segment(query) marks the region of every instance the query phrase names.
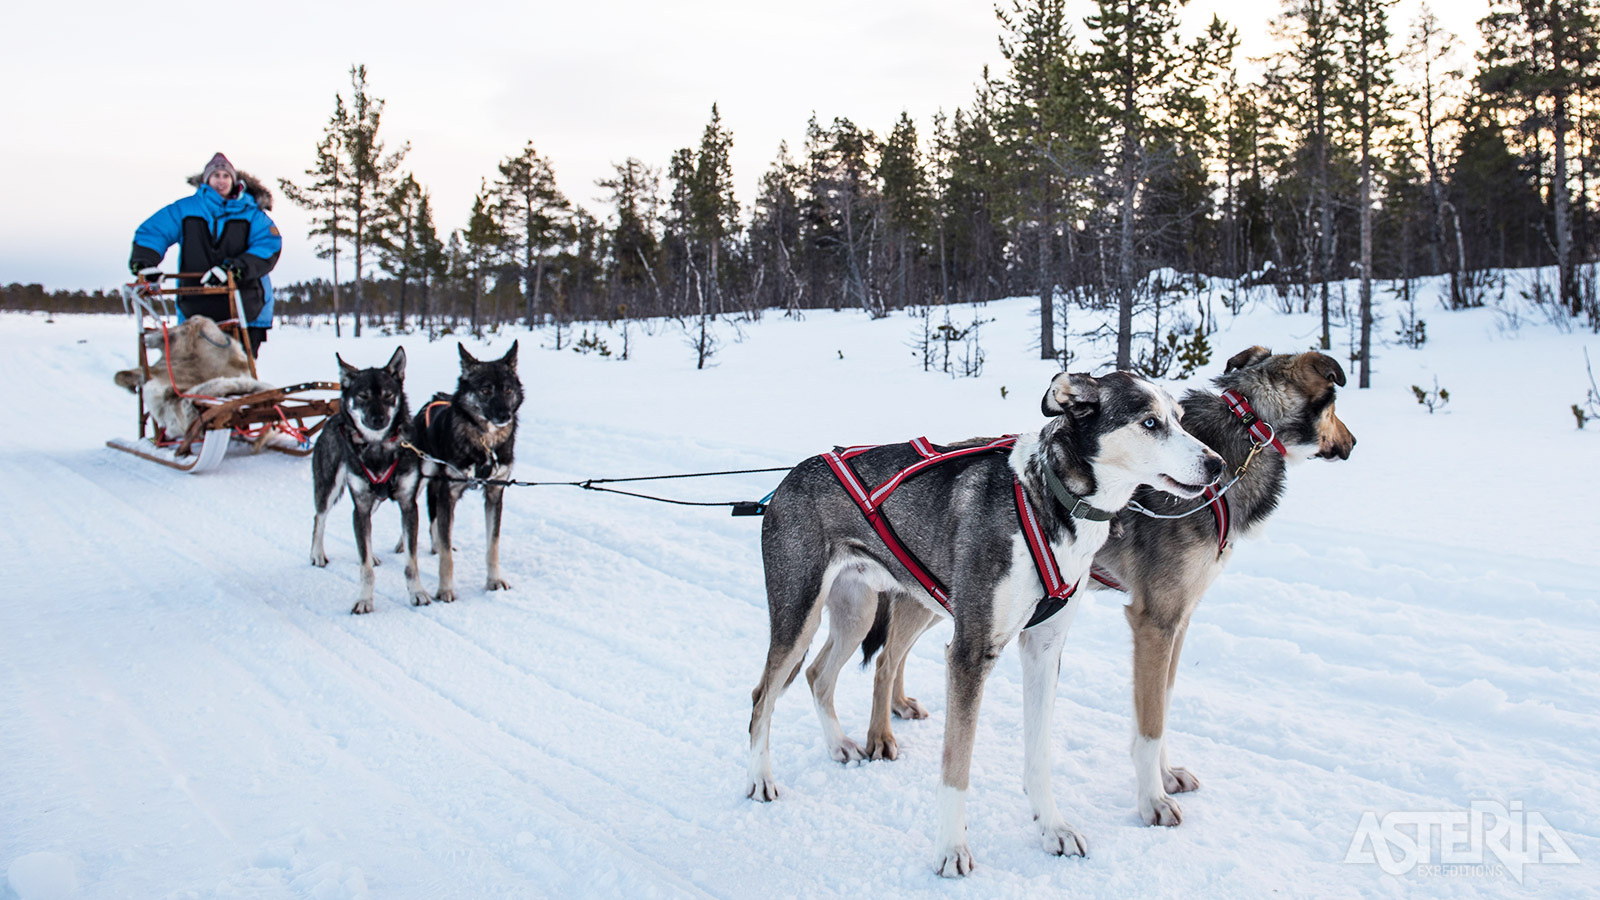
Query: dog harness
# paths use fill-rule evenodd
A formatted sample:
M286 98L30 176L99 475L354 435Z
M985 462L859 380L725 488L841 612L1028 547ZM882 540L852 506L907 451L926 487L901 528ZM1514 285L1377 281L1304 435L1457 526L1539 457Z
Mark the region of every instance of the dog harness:
M1254 441L1250 454L1239 470L1240 474L1247 468L1257 452L1270 445L1285 458L1288 454L1286 446L1276 437L1275 430L1260 418L1242 395L1232 390L1226 390L1220 395L1226 406L1244 425ZM1218 557L1227 549L1231 527L1231 506L1221 490L1214 485L1207 485L1202 494L1212 511L1218 534ZM1107 570L1099 566L1092 566L1090 574L1093 579L1113 590L1126 591L1125 587Z
M399 456L397 455L388 468L381 476L377 475L358 458L358 462L369 481L374 485L386 484L394 474L398 466ZM340 423L339 427L347 439L353 444L359 445L366 442L356 438L344 424ZM394 443L399 441L400 435L398 431L384 439L383 443Z
M948 591L900 540L883 514L882 505L894 491L910 479L939 465L959 459L989 453L1010 451L1016 445L1017 435L1009 435L979 445L941 452L935 451L925 436L914 439L908 443L923 459L902 469L876 488L867 488L849 460L882 445L866 445L837 449L821 456L892 554L912 575L941 607L953 614ZM1059 612L1076 592L1078 585L1066 583L1021 482L1013 472L1013 492L1019 525L1045 592L1024 628L1039 624Z

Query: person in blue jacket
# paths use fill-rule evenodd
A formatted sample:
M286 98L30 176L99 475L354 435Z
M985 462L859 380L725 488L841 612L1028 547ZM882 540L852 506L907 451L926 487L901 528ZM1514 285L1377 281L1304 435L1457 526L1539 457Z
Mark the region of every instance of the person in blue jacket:
M216 154L190 183L196 186L196 192L163 208L143 222L135 233L129 265L134 274L161 264L168 248L179 243L178 272L206 274L217 268L234 274L252 350L258 353L273 319L273 297L269 274L279 258L282 243L279 230L265 212L271 209L271 192L246 173L242 176L221 152ZM201 314L220 322L231 318L226 296L181 296L178 301L180 319ZM179 286L196 286L209 281L202 277L180 279Z

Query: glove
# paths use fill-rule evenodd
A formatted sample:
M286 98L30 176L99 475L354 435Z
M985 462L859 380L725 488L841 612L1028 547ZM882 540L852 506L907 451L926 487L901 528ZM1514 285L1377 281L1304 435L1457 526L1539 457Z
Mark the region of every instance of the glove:
M226 258L219 264L221 268L233 274L236 280L240 280L244 277L246 270L246 266L243 260L236 258Z

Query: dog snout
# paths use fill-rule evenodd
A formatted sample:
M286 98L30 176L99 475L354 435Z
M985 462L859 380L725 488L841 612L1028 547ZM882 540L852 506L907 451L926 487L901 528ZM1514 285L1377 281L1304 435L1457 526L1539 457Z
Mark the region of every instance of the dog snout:
M1204 473L1208 483L1213 483L1220 478L1225 466L1224 460L1213 451L1207 450L1203 464Z

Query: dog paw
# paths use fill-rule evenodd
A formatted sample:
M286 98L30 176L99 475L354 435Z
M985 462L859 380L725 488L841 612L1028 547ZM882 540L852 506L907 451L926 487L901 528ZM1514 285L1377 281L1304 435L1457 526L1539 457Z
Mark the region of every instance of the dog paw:
M946 848L939 856L934 867L939 876L949 878L963 877L971 873L974 867L973 857L968 846L964 841L956 845Z
M329 559L325 553L313 551L310 558L311 564L316 567L326 567L329 563Z
M374 567L382 566L382 560L374 552L371 562Z
M925 719L929 717L928 711L915 698L905 697L900 700L893 701L891 708L894 715L899 718L907 720Z
M431 605L432 598L426 590L420 589L412 592L411 596L413 606Z
M442 588L435 594L435 599L442 603L453 603L456 599L453 589L448 589Z
M898 742L892 734L876 735L869 734L868 738L867 751L869 758L873 760L894 760L898 758Z
M752 779L747 786L747 797L758 802L770 802L778 799L779 791L774 780L770 776Z
M1147 825L1176 826L1182 823L1182 813L1179 804L1165 793L1158 795L1139 797L1139 811L1141 819Z
M491 576L487 579L485 591L509 590L511 586L504 578Z
M1175 767L1163 771L1163 787L1169 794L1176 793L1192 792L1198 789L1200 784L1197 778L1192 772L1180 767Z
M373 610L373 602L369 599L358 600L351 610L352 614L358 615L371 613Z
M861 746L853 740L847 737L842 737L839 742L830 748L830 756L834 761L846 764L853 762L864 760L866 755Z
M1058 856L1087 856L1087 841L1070 825L1063 820L1052 825L1041 825L1042 846L1047 853Z
M394 554L399 554L404 552L405 543L403 535L402 538L396 543L392 552Z

